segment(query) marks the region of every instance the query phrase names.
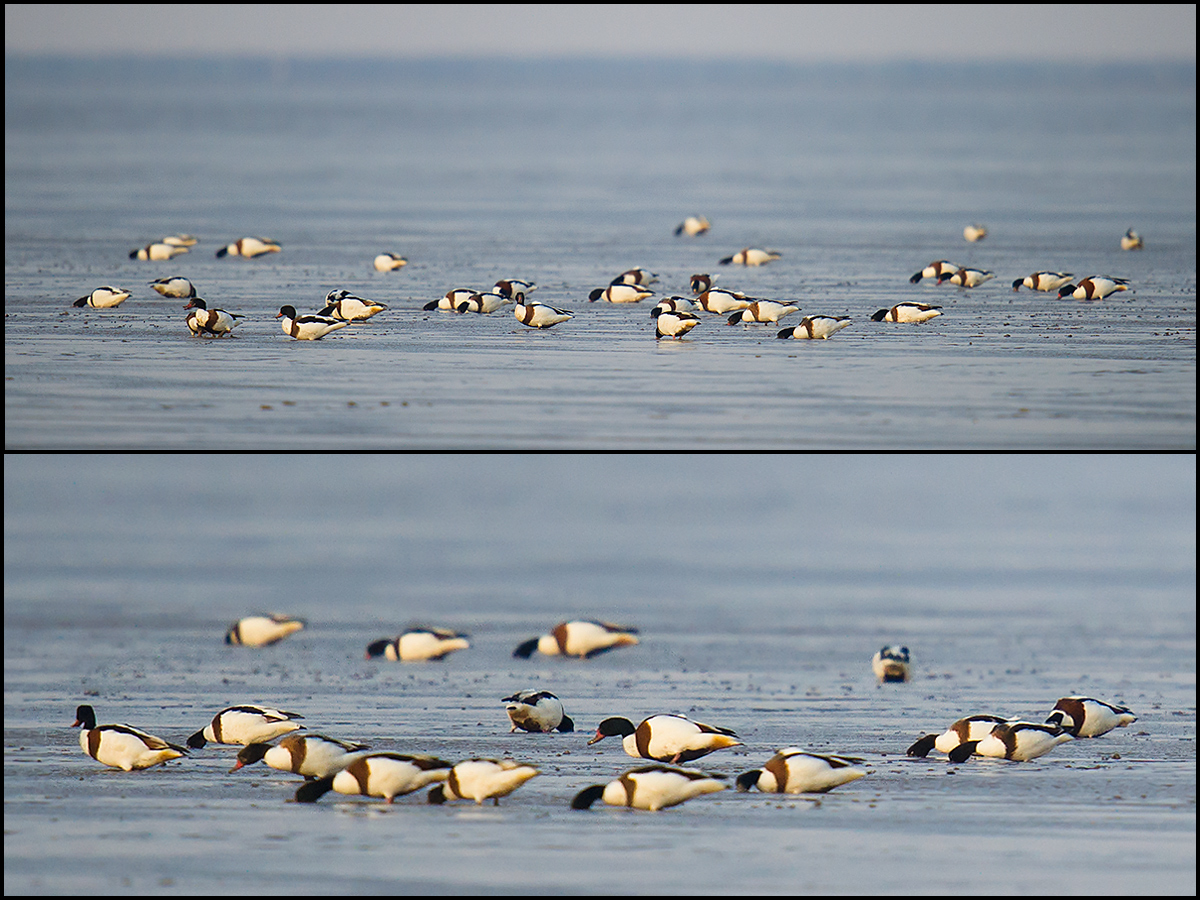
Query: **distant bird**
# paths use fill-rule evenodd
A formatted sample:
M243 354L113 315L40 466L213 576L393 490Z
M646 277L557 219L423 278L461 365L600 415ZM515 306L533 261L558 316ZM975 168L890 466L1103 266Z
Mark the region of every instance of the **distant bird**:
M425 304L422 308L427 311L437 309L448 311L457 311L457 306L468 300L478 292L472 289L465 289L461 288L451 290L441 297Z
M397 270L407 265L407 260L399 255L392 253L381 253L374 258L373 265L376 270L381 272L385 272Z
M191 247L198 243L198 239L191 235L185 234L178 234L162 238L161 243L163 243L174 246Z
M1080 281L1077 285L1068 284L1059 289L1059 299L1070 296L1078 300L1088 300L1103 299L1114 293L1128 290L1128 279L1097 276L1090 276Z
M562 702L557 696L550 692L529 689L518 692L502 699L507 704L506 711L512 725L510 733L519 731L548 733L552 731L567 732L575 731L573 720L565 714Z
M1072 696L1059 699L1045 724L1061 727L1076 738L1098 737L1118 727L1124 727L1136 721L1137 717L1127 708L1110 704L1091 698L1080 696Z
M662 312L685 312L690 313L695 312L701 308L697 303L690 299L678 296L661 299L652 310L650 314L652 318L657 318Z
M282 614L264 614L246 617L236 622L230 627L225 636L225 643L257 647L266 646L277 642L302 629L307 625L305 620Z
M481 805L483 801L490 798L496 806L500 797L507 796L527 781L539 774L539 770L531 765L519 763L509 759L500 760L475 758L462 761L454 765L444 783L433 788L428 796L428 803L441 804L448 800L470 799Z
M977 742L988 736L997 724L1005 724L1011 720L990 714L976 714L956 720L944 733L924 735L906 750L906 756L925 758L933 748L947 754L961 744L971 741Z
M194 310L187 315L186 324L193 335L220 337L229 334L239 319L244 317L240 314L234 314L218 308L208 309L205 301L200 298L194 298L183 308Z
M719 276L712 275L706 274L693 274L690 279L690 289L693 295L698 295L710 290Z
M262 761L271 768L304 776L308 778L320 778L335 774L368 749L368 745L345 742L317 734L290 734L273 746L264 742L246 744L237 755L237 762L230 771L231 774L246 766Z
M1122 238L1120 243L1121 249L1127 251L1144 249L1144 243L1142 238L1134 229L1130 228Z
M910 278L910 282L914 284L920 282L923 278L930 278L939 279L943 273L947 272L952 273L957 271L961 268L957 264L946 260L940 260L929 263L923 270L916 273Z
M977 224L972 224L964 227L964 238L969 242L976 242L984 239L989 232L985 226Z
M876 322L883 321L906 323L920 323L941 315L941 307L917 303L905 302L888 309L881 309L872 315L871 319Z
M744 792L756 787L762 792L787 793L822 793L865 776L867 772L855 766L864 762L858 758L810 753L794 747L780 749L761 769L749 770L736 778L737 790Z
M282 318L282 331L297 340L319 340L330 332L343 328L350 324L348 321L336 319L328 316L308 314L297 317L295 308L289 304L282 307L275 318Z
M535 301L526 299L523 293L519 292L514 296L515 304L514 314L518 321L529 327L543 329L551 327L574 317L574 313L560 309Z
M269 741L276 737L303 729L295 720L304 718L298 714L260 706L246 704L227 708L216 714L208 725L188 738L187 745L194 749L203 748L207 742L244 745Z
M819 315L804 317L797 326L785 328L778 332L777 338L785 339L789 338L802 339L827 339L840 330L851 325L850 316L841 316L835 317Z
M496 292L511 299L515 297L517 292L527 295L537 289L537 285L531 282L519 279L510 278L498 280L495 284L495 288Z
M688 216L675 230L676 237L682 234L690 236L695 236L707 232L711 226L708 220L702 216Z
M755 298L747 297L744 293L720 289L710 288L696 295L696 302L704 311L720 314L727 313L748 308Z
M616 277L610 284L614 285L619 284L640 285L644 286L658 281L657 275L643 268L633 268Z
M381 657L391 661L403 661L407 662L440 659L457 650L466 649L470 646L467 635L441 628L412 627L394 639L384 639L375 641L366 648L366 659Z
M989 735L978 741L963 742L948 753L951 762L960 763L966 760L974 753L983 756L1019 761L1028 761L1046 754L1060 743L1072 739L1072 735L1059 727L1025 722L1009 722L995 725Z
M753 300L746 308L735 311L727 320L728 325L756 323L777 323L779 319L794 312L798 312L800 308L795 304L766 300Z
M1018 291L1023 286L1043 292L1056 291L1064 285L1071 281L1074 276L1070 273L1066 273L1046 271L1040 271L1013 281L1013 290Z
M435 782L445 781L452 769L452 763L432 756L403 754L388 751L359 754L340 771L306 783L297 790L295 800L300 803L313 803L330 790L346 795L359 795L383 798L390 805L396 796L403 796Z
M871 661L873 671L879 682L905 682L909 680L909 651L907 647L895 645L890 645L884 647L875 653Z
M960 268L956 273L943 273L938 276L938 284L948 281L952 284L968 288L973 288L996 277L993 272L970 268Z
M178 255L188 253L188 247L159 242L150 244L145 247L131 250L128 258L142 260L153 260L157 261L168 260Z
M661 311L656 307L654 311L659 314L655 316L656 322L656 340L666 337L681 338L701 322L700 317L693 313L685 312Z
M593 290L589 294L589 300L593 302L603 299L613 303L635 303L656 293L638 284L629 284L621 282L615 282L606 288Z
M375 301L366 300L353 295L347 290L329 291L326 298L326 306L320 311L319 315L326 316L345 321L362 321L370 318L380 312L385 311L388 307Z
M96 289L88 295L80 298L73 302L73 307L89 306L95 308L111 308L117 306L126 300L132 293L126 290L109 286L104 286Z
M473 294L466 300L459 303L455 310L460 313L472 313L487 314L503 308L507 304L514 302L512 298L497 292L482 292Z
M513 656L519 658L529 658L535 650L545 655L562 655L589 658L620 646L637 645L636 629L605 622L581 620L559 622L548 634L525 641L514 650Z
M782 257L779 253L756 248L746 248L731 256L720 260L720 264L740 264L750 266L759 266Z
M196 288L189 280L180 276L159 279L150 283L151 287L162 296L176 298L190 298L196 296Z
M216 257L221 258L227 256L240 256L250 258L269 253L281 251L281 246L276 242L270 239L254 237L244 237L219 249L216 253Z
M107 766L122 769L127 772L144 769L187 755L188 750L126 724L97 725L94 709L89 705L79 705L73 727L81 727L80 745L84 753Z
M588 810L597 799L609 805L655 811L675 806L701 795L725 790L728 786L721 780L727 776L707 774L696 770L676 768L663 765L650 765L626 771L617 779L605 785L594 785L580 791L571 802L572 809Z
M676 764L700 758L716 750L741 745L734 731L693 721L682 715L658 714L645 719L636 728L630 720L622 717L610 717L601 722L594 737L587 742L590 746L610 736L622 736L622 745L627 755Z

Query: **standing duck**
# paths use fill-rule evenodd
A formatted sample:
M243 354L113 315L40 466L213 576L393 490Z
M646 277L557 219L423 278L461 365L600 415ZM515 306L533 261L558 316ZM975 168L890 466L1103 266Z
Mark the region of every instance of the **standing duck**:
M492 799L494 805L498 805L499 798L511 793L527 781L539 774L539 770L530 765L519 763L509 759L500 760L475 758L462 761L454 765L444 783L434 787L428 796L428 803L441 804L448 800L469 799L481 805L487 799Z
M121 769L127 772L144 769L187 755L188 750L125 724L97 725L94 709L89 705L79 705L76 712L76 719L72 727L81 727L80 745L84 753L107 766Z
M952 273L958 271L961 267L954 263L947 260L938 260L931 263L910 277L910 283L917 284L924 278L928 278L939 279L937 283L941 284L940 279L943 273Z
M797 339L827 339L837 332L851 324L850 316L841 316L837 317L819 315L804 317L797 326L786 328L778 332L777 338L784 339L792 338Z
M1019 291L1020 287L1024 286L1034 290L1046 292L1055 291L1071 281L1074 276L1070 273L1066 273L1046 271L1040 271L1013 281L1013 291Z
M871 661L873 672L880 682L907 682L910 676L909 665L909 652L907 647L894 645L889 645L876 652Z
M361 754L335 774L323 776L300 787L295 794L296 802L313 803L330 790L346 795L359 795L383 798L390 805L396 796L406 795L432 783L446 780L451 770L451 763L431 756L403 754L386 751Z
M295 308L290 305L284 305L275 317L283 320L281 324L284 333L298 340L318 340L331 332L349 326L349 321L335 319L324 315L307 315L297 316Z
M1137 717L1127 708L1110 704L1091 698L1080 696L1072 696L1058 700L1051 714L1046 720L1046 724L1061 727L1076 738L1098 737L1118 727L1124 727L1136 721Z
M545 329L573 318L574 314L569 311L555 308L537 301L526 300L524 293L518 292L514 296L515 304L514 315L522 324L532 328Z
M582 620L560 622L546 635L525 641L514 650L513 657L528 659L535 650L545 655L563 655L589 658L617 647L638 644L636 629L605 622Z
M186 323L192 334L196 336L208 336L219 337L229 334L239 319L244 317L239 314L234 314L218 308L208 309L206 302L200 298L194 298L183 308L194 310L187 315Z
M1098 276L1090 276L1078 282L1078 285L1068 284L1060 288L1058 294L1060 299L1070 296L1078 300L1095 300L1102 299L1114 293L1128 290L1128 279Z
M960 268L957 272L949 273L944 272L938 276L938 284L948 281L952 284L968 288L973 288L994 278L995 274L989 271L970 268Z
M727 325L757 323L777 323L779 319L800 309L797 305L768 300L754 300L745 308L736 311L728 318Z
M277 642L302 629L306 626L305 620L282 614L262 614L246 617L236 622L230 627L225 636L225 643L255 647L266 646Z
M383 656L386 660L410 662L442 659L452 652L470 647L467 635L441 628L412 627L394 639L383 639L375 641L368 645L366 652L367 659Z
M1008 723L1009 719L989 714L978 714L958 719L944 733L924 735L906 750L906 756L925 758L933 748L947 754L960 745L969 742L977 742L988 736L996 725Z
M882 309L871 315L871 319L876 322L883 321L906 323L920 323L941 315L941 307L911 302L905 302L894 306L889 309Z
M321 778L338 772L364 751L369 749L367 745L343 742L320 734L290 734L273 746L264 742L256 742L245 745L237 755L237 761L230 773L257 762L262 761L272 768L301 775L307 778Z
M665 336L675 338L681 338L702 321L695 313L670 311L663 311L656 307L652 314L656 320L656 340L660 339Z
M240 744L263 743L285 734L304 728L293 720L302 719L301 715L270 708L246 704L227 708L216 714L208 725L188 738L187 745L194 749L203 748L209 741L222 744Z
M865 776L867 772L854 766L864 761L858 758L809 753L794 747L780 749L762 768L746 772L736 778L737 790L744 792L756 787L762 792L788 793L822 793Z
M510 733L518 731L549 733L556 730L560 732L574 732L574 721L565 714L563 705L557 696L547 691L524 690L502 699L507 704L506 711L512 725Z
M705 233L712 227L709 222L704 216L688 216L675 230L674 235L679 236L684 233L688 236L694 236Z
M383 304L354 296L348 291L343 289L329 292L326 298L326 306L320 311L319 315L332 317L336 319L348 321L360 321L365 320L388 308Z
M80 298L73 302L74 307L112 308L124 302L132 293L126 290L109 286L103 286L96 289L88 295Z
M626 771L616 780L604 785L593 785L579 792L572 802L572 808L579 810L589 809L596 800L601 799L608 805L656 811L678 805L703 794L712 793L726 789L727 785L721 781L724 775L712 775L697 771L660 765L650 765Z
M950 762L961 763L973 754L1016 761L1028 761L1046 754L1061 742L1072 740L1072 735L1063 729L1055 726L1024 722L1009 722L995 725L989 734L981 740L964 742L949 752Z
M1144 241L1138 233L1131 227L1121 239L1120 244L1122 250L1128 251L1144 249Z
M691 721L686 716L671 714L658 714L643 720L636 728L629 719L618 717L607 718L601 722L594 737L587 744L594 744L609 736L621 736L624 750L629 756L645 758L673 764L695 760L716 750L740 745L736 733L731 730Z
M196 290L193 284L187 279L181 276L176 276L158 279L150 283L151 287L162 296L177 298L192 298L196 296Z
M592 290L589 295L590 302L603 299L613 303L631 303L638 302L656 293L636 283L614 282L606 288Z

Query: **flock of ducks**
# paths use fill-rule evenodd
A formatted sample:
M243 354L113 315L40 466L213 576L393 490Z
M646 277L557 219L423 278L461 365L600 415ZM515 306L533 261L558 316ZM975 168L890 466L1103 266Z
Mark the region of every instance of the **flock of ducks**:
M296 803L314 803L327 793L380 798L388 803L429 786L427 801L434 805L456 800L497 803L540 773L535 766L510 759L475 757L453 762L429 755L370 750L370 746L307 732L298 713L247 703L220 710L182 746L124 724L98 725L92 706L80 704L75 713L82 751L100 763L129 772L146 769L189 755L210 743L241 746L230 774L257 763L305 778L293 796ZM733 729L694 721L680 714L655 714L637 723L617 715L601 720L587 746L618 737L627 756L650 762L628 770L609 783L586 786L573 797L571 808L583 811L599 800L608 805L658 811L728 787L728 776L686 767L712 753L744 744ZM1017 761L1033 760L1072 738L1094 738L1137 721L1129 709L1080 695L1060 699L1043 724L989 714L966 715L941 733L922 736L905 751L909 757L925 757L934 749L960 764L974 755ZM740 774L733 782L737 790L782 794L823 793L866 776L863 758L815 753L785 746L758 768ZM548 633L520 642L511 655L528 659L534 653L583 659L639 643L636 629L601 621L571 620L558 623ZM398 636L368 643L365 657L404 662L433 660L470 647L467 636L448 629L413 627ZM576 727L559 697L547 690L527 689L503 698L512 733L573 733ZM225 643L257 647L268 646L304 629L306 622L283 614L247 616L229 627ZM881 684L911 680L909 648L889 644L876 653L870 664Z
M691 297L675 295L660 300L651 311L657 338L681 339L702 322L701 312L728 315L727 325L778 324L781 318L800 311L799 304L753 297L741 292L713 288L716 276L698 274L691 276ZM573 319L576 313L534 300L530 296L538 285L522 279L499 279L492 289L454 288L422 308L462 313L490 314L512 304L515 319L527 327L543 330ZM277 315L284 333L295 340L315 340L386 310L387 305L358 297L343 289L329 292L322 310L299 315L294 305L282 305ZM149 285L162 296L188 299L186 323L193 336L224 337L246 316L209 306L189 280L179 275L153 281ZM1013 290L1057 291L1060 299L1099 300L1129 288L1127 279L1094 275L1074 281L1073 273L1039 271L1013 281ZM644 268L633 268L615 277L608 286L589 291L590 302L637 303L657 293L648 287L659 278ZM918 284L924 277L970 290L996 277L992 272L937 259L912 276L909 283ZM828 339L851 324L851 315L817 315L804 316L797 325L778 330L779 339ZM907 301L872 313L871 321L918 324L942 315L942 306ZM173 235L130 252L131 259L168 260L189 251L198 241L193 235ZM277 241L259 237L245 237L219 248L216 257L235 256L251 258L283 250ZM131 291L104 285L74 302L74 307L113 308L129 298ZM718 262L724 265L760 266L782 258L778 252L748 246ZM675 230L676 235L696 236L707 233L712 225L702 216L688 216ZM380 272L397 271L409 262L395 253L381 253L373 259L373 267ZM988 235L987 227L975 223L964 228L964 239L977 243ZM1143 249L1142 238L1131 228L1121 240L1122 250Z

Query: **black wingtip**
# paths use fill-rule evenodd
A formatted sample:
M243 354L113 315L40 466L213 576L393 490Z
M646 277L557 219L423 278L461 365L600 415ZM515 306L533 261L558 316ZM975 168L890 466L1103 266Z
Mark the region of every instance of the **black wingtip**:
M906 750L906 756L925 758L934 747L937 735L925 735L919 739Z
M950 751L948 755L951 762L957 763L961 763L967 760L973 754L978 743L978 741L963 742L962 744Z
M533 638L520 644L513 652L513 657L518 658L528 659L536 649L540 638Z
M572 801L571 806L572 809L581 810L589 809L596 801L602 797L605 785L593 785L584 789L577 794Z
M313 803L332 789L334 775L307 782L296 791L295 802L302 803Z
M562 719L557 727L557 731L565 733L574 731L574 722L570 717L563 715Z
M758 780L761 774L761 770L756 769L740 774L736 780L736 789L740 792L747 792L757 785Z
M203 731L199 731L187 739L187 743L188 747L195 749L203 748L206 744L206 739L204 738Z

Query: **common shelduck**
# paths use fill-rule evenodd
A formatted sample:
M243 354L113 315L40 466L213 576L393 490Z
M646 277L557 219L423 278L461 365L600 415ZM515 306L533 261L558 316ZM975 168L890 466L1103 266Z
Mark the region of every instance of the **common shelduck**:
M942 274L948 272L952 273L962 268L955 263L946 260L939 260L930 263L920 271L911 276L910 283L917 284L924 278L928 278L939 279Z
M710 290L719 276L704 273L700 274L693 274L690 279L690 289L693 295L698 295Z
M651 296L655 293L639 284L627 284L622 282L610 284L607 288L599 288L589 292L589 300L593 302L603 299L613 303L634 303Z
M727 324L731 325L755 323L777 323L779 319L800 309L797 305L768 300L754 300L746 308L735 311L728 319Z
M1131 227L1121 239L1120 243L1121 249L1127 251L1144 249L1144 241L1138 233Z
M366 300L351 294L348 290L329 291L326 298L326 306L320 311L319 315L326 316L345 321L360 321L368 319L380 312L384 311L389 307L375 301Z
M466 635L442 628L424 627L411 627L394 639L383 639L372 642L366 649L366 659L383 656L386 660L410 662L442 659L450 653L463 649L468 649L470 645Z
M515 304L514 314L518 321L531 328L545 329L570 319L574 317L574 313L569 311L560 309L532 300L527 300L523 293L519 292L514 296Z
M395 271L407 265L407 260L397 254L391 253L381 253L374 258L373 263L374 268L378 271L383 272Z
M797 326L785 328L778 332L777 338L786 339L790 338L801 339L827 339L837 332L851 324L849 316L817 316L805 316Z
M737 790L744 792L756 787L761 791L771 793L822 793L865 776L867 771L855 767L864 761L858 758L810 753L794 747L781 749L760 768L740 774L736 780Z
M720 260L720 264L738 264L750 266L759 266L782 257L780 253L756 248L746 248L731 256Z
M1040 271L1013 281L1013 290L1018 291L1023 286L1035 290L1047 292L1057 290L1072 280L1074 276L1072 273L1066 273L1046 271Z
M963 234L965 239L969 242L976 242L984 239L989 232L985 226L978 224L972 224L965 227Z
M251 258L268 253L280 252L282 248L278 243L270 239L251 237L244 237L219 249L216 253L216 257L221 258L227 255Z
M652 310L650 314L652 318L656 318L663 312L682 312L693 313L700 309L697 303L687 298L676 296L671 296L673 297L661 299Z
M982 756L1019 761L1028 761L1046 754L1059 744L1072 739L1072 735L1059 727L1026 722L1010 722L995 725L989 734L981 740L964 742L949 752L949 760L960 764L974 753Z
M473 800L480 805L489 798L498 806L499 798L506 796L540 773L534 766L507 759L502 760L474 758L459 762L453 766L443 784L435 786L428 795L428 803L441 804L448 800L463 799Z
M881 682L907 682L910 677L909 665L910 659L908 647L894 645L890 645L882 648L874 654L871 661L872 669L877 679Z
M212 336L219 337L229 334L243 315L231 313L218 308L209 309L202 298L194 298L183 308L193 310L187 314L186 323L192 334L198 336Z
M675 230L675 235L678 236L682 234L689 236L695 236L707 232L711 227L709 222L704 216L688 216Z
M336 774L328 775L306 783L296 791L295 802L308 803L314 802L331 790L344 795L358 795L383 798L389 804L398 796L406 795L435 782L445 781L451 771L452 763L431 756L402 754L397 752L383 751L358 755Z
M1070 296L1078 300L1086 300L1103 299L1114 293L1128 290L1128 279L1097 276L1090 276L1080 281L1077 285L1068 284L1061 287L1058 294L1060 299Z
M103 286L96 289L88 295L80 298L73 302L74 307L112 308L124 302L132 293L126 290L109 286Z
M648 717L635 727L630 720L622 717L610 717L601 722L594 737L587 744L594 744L610 736L621 736L623 748L628 755L676 764L700 758L716 750L741 745L734 731L693 721L682 715L661 714Z
M79 705L73 727L82 727L80 734L80 746L86 754L105 765L129 771L144 769L187 755L188 750L125 724L114 724L97 726L94 708L89 705Z
M506 711L512 725L510 733L518 731L547 733L556 730L560 732L574 732L574 721L565 714L562 702L556 695L547 691L531 690L523 690L502 699L507 704Z
M925 758L933 748L947 754L961 744L971 741L978 742L988 735L997 724L1007 723L1009 719L989 714L976 714L956 720L944 733L926 735L920 738L905 751L907 756Z
M130 251L128 258L142 260L153 260L158 261L171 259L176 256L189 252L188 246L180 246L158 242Z
M468 300L478 292L472 289L459 288L451 290L438 299L430 301L422 307L427 311L437 309L448 311L457 311L457 306L461 303Z
M196 296L196 288L189 280L180 276L176 276L156 280L150 283L151 287L162 296L176 298L191 298Z
M949 273L943 273L938 276L938 283L948 282L955 285L967 288L973 288L994 278L995 274L989 271L970 268L960 268L957 272Z
M305 718L299 714L253 705L239 705L224 709L215 715L210 723L187 739L187 745L193 749L203 748L208 741L223 744L247 744L266 742L285 734L304 729L295 720Z
M645 286L658 281L658 275L640 267L636 267L628 270L619 275L610 282L610 285L624 284Z
M537 284L524 280L512 278L498 280L495 284L495 288L496 292L511 299L515 298L516 293L528 294L537 289Z
M922 323L937 316L941 315L941 307L918 303L906 302L887 309L882 309L872 314L871 319L876 322L885 321L904 323Z
M666 337L681 338L702 321L695 313L667 311L660 311L656 318L656 340Z
M696 303L703 309L708 312L720 314L746 309L755 298L747 297L744 293L720 289L709 288L696 296Z
M727 786L721 779L726 776L709 774L698 771L659 765L650 765L629 770L607 785L594 785L580 791L572 801L571 808L579 810L589 809L595 801L602 799L607 805L656 811L678 805L700 795L725 790Z
M276 745L260 742L251 743L243 747L237 755L237 761L230 773L252 764L262 761L271 768L304 776L308 778L322 778L338 772L365 751L369 750L368 745L345 742L317 734L300 735L292 734L285 737Z
M306 627L306 620L282 614L262 614L243 618L234 623L228 630L225 636L225 643L257 647L273 644Z
M515 300L496 291L476 293L466 300L459 303L455 310L460 313L476 313L485 314L493 312L502 308Z
M1046 724L1061 727L1076 738L1098 737L1118 727L1124 727L1136 721L1137 717L1128 709L1091 698L1080 696L1073 696L1059 699L1050 715L1046 720Z
M318 340L330 332L349 326L349 321L335 319L328 316L309 314L297 316L295 308L290 305L284 305L275 317L283 320L281 324L284 333L297 340Z
M198 239L192 235L186 234L177 234L162 238L160 242L174 246L190 247L198 244Z
M513 656L519 658L529 658L535 650L545 655L562 655L588 658L618 647L638 644L637 629L605 622L586 620L573 620L559 623L548 634L522 642L513 652Z

